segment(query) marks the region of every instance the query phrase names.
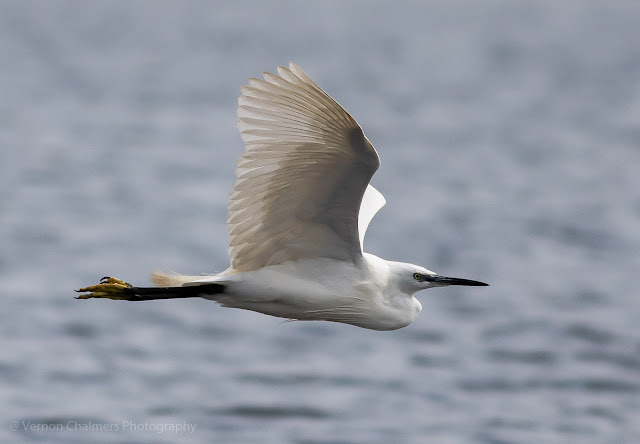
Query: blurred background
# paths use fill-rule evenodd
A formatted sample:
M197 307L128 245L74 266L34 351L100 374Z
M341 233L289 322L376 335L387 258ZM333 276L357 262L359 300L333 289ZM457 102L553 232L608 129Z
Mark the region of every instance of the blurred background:
M127 2L57 1L0 1L0 407L0 439L4 442L249 442L362 443L640 442L640 298L637 291L640 260L640 3L633 1L419 1ZM419 263L442 274L490 282L490 288L439 288L418 295L424 309L412 326L393 332L373 332L341 324L290 322L249 312L227 310L203 299L139 303L73 300L73 290L109 274L143 286L156 268L198 275L227 268L226 204L242 144L235 127L235 107L241 84L293 59L356 118L380 153L382 165L372 182L389 200L369 228L366 250L388 259ZM182 424L196 429L170 431Z

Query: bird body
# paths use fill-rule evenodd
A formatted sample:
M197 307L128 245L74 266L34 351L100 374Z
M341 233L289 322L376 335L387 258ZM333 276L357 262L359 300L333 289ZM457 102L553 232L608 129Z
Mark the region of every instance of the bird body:
M414 294L418 291L436 286L455 285L488 285L481 282L440 276L418 265L389 261L364 252L364 236L371 219L385 203L385 198L368 183L380 164L378 154L357 123L339 104L319 87L296 65L291 62L289 69L279 66L278 75L264 73L264 80L250 79L238 101L238 127L245 144L245 150L238 162L235 181L228 208L228 218L230 267L222 273L204 277L154 273L153 280L158 287L135 287L115 278L104 278L99 284L79 289L80 299L97 298L144 300L189 297L201 297L218 302L221 306L245 309L293 320L321 320L345 323L373 330L391 330L410 325L422 308Z
M397 262L386 261L372 254L364 253L359 263L343 262L327 258L313 258L291 261L246 272L236 272L230 269L218 275L189 282L186 286L215 282L225 285L225 293L203 297L216 301L226 307L245 309L290 319L305 320L323 320L347 323L374 330L393 330L410 324L421 310L421 305L413 295L420 286L409 286L402 288L399 284L398 273L405 270L410 274L417 271L428 272L423 268Z

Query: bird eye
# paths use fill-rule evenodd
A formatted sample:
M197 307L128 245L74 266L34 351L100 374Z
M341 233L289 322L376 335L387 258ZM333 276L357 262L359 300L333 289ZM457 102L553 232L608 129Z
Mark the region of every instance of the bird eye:
M420 273L414 273L413 276L414 279L417 280L421 280L422 276Z

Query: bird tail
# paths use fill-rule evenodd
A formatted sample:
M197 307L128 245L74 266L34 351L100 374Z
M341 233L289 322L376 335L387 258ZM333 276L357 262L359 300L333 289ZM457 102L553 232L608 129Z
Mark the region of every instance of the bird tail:
M183 275L178 273L172 272L166 273L158 271L152 273L151 280L154 286L161 287L181 286L186 283L194 281L203 278L203 276L195 276Z

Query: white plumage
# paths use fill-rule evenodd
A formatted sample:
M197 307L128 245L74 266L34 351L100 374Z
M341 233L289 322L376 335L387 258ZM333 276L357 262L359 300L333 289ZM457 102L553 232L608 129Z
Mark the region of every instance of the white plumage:
M328 257L339 260L353 260L362 252L358 241L358 212L364 191L379 165L378 155L353 118L335 101L304 74L294 63L289 68L278 68L279 77L265 72L263 80L251 79L248 86L243 87L238 106L238 126L246 148L238 163L235 182L229 205L228 226L230 237L229 251L232 268L237 271L252 271L262 267L310 257Z
M368 183L380 164L378 155L358 124L339 104L320 88L296 65L291 63L288 68L278 67L278 75L264 73L264 80L250 79L238 101L238 127L246 148L239 160L228 209L228 219L230 267L222 273L206 277L154 274L154 283L164 288L134 287L114 278L105 278L100 284L78 290L90 293L79 298L94 297L133 300L143 300L198 296L213 300L224 306L252 310L271 315L300 320L324 320L347 323L370 329L389 330L404 327L412 322L422 307L413 295L417 291L435 286L452 285L487 285L477 281L444 277L417 265L387 261L363 252L364 236L371 219L385 203L385 198Z

